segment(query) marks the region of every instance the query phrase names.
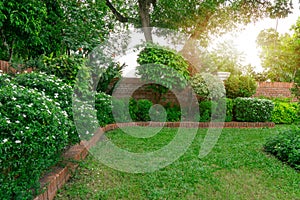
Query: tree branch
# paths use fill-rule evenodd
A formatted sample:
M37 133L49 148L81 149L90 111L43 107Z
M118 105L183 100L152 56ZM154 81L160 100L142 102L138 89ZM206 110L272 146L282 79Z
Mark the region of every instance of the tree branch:
M106 4L110 9L114 15L117 19L119 21L123 23L125 23L129 21L129 18L125 17L119 12L115 9L115 8L111 3L109 0L106 0Z

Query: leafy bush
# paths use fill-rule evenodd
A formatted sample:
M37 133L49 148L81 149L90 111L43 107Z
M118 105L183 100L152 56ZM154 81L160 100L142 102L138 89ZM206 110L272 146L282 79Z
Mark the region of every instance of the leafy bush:
M165 107L165 108L167 115L167 121L170 122L177 122L181 121L181 111L180 107L175 105L171 106L172 105L168 104Z
M274 108L274 105L272 101L263 99L249 98L245 98L239 97L234 100L234 117L237 121L256 122L263 122L270 121L272 116L272 112Z
M257 86L256 81L252 78L249 76L244 76L232 75L225 81L226 97L229 98L234 99L238 97L249 97L256 93Z
M9 85L11 81L11 77L9 75L5 74L2 74L0 71L0 88L4 86Z
M232 99L226 98L226 115L225 122L229 122L232 121L233 117L233 113L234 101Z
M300 70L297 70L294 80L294 85L292 89L291 88L291 92L300 100Z
M176 52L170 49L169 49L155 45L148 45L139 53L137 62L141 65L150 64L154 64L167 66L175 70L182 76L187 80L189 79L189 73L188 68L189 66L186 60L180 55ZM155 80L157 80L157 77L151 77ZM139 72L143 73L143 70ZM146 75L150 75L152 74L148 74Z
M27 73L18 75L14 78L14 82L25 87L35 89L46 94L48 96L55 101L55 104L62 108L62 109L66 111L71 118L72 120L72 95L73 91L72 87L63 82L62 80L53 75L48 75L44 73L38 73L32 72L34 73Z
M140 75L142 80L155 84L150 84L149 87L152 91L158 94L156 100L158 103L160 99L163 93L164 95L169 90L175 89L180 90L186 87L188 78L190 78L188 68L188 64L183 57L176 52L172 50L152 45L148 45L139 53L137 61L140 64L137 67L137 74Z
M22 86L11 84L6 86L0 87L0 161L0 180L1 184L0 199L31 199L37 192L39 188L39 179L43 172L58 161L63 150L69 145L73 143L71 136L76 135L72 121L68 118L68 114L55 104L52 99L33 89L28 89Z
M104 126L115 122L112 111L112 97L102 92L100 92L95 95L95 107L97 111L97 118L100 126Z
M223 83L218 77L211 74L205 73L196 73L191 79L191 85L194 91L200 98L200 99L205 100L214 99L212 100L219 99L225 96L225 89Z
M285 130L281 132L277 135L273 137L268 139L268 140L264 146L265 151L274 155L280 160L284 162L286 162L293 167L297 169L300 169L300 129L298 128L294 128L289 130Z
M272 116L272 122L279 124L290 124L299 120L300 120L299 112L300 108L299 104L295 103L289 103L279 102L275 102L274 111L273 109Z
M76 77L79 70L84 68L85 66L85 59L79 57L64 55L63 55L59 57L48 57L44 56L43 59L43 63L45 63L36 70L40 71L45 72L45 73L54 75L63 80L68 84L72 86L76 83Z
M137 106L135 107L131 107L131 109L133 109L134 116L133 121L150 121L150 117L149 113L151 106L152 108L153 103L150 101L146 99L141 99L137 101L136 104L132 104L132 106Z
M199 104L199 108L200 116L199 120L200 122L219 121L223 121L228 122L232 121L233 111L233 101L230 99L224 98L217 101L200 101Z

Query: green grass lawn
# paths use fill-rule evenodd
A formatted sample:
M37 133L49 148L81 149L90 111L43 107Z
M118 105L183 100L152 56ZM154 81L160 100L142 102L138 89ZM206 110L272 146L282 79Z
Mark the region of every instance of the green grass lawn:
M198 159L199 148L206 134L207 129L199 129L197 134L192 144L182 157L167 167L151 173L145 173L135 174L117 171L102 164L91 155L85 160L81 162L77 171L63 189L61 189L57 195L56 200L69 199L223 199L243 199L247 200L256 199L281 199L300 199L300 176L299 172L282 163L275 158L264 153L262 148L267 138L276 134L278 130L288 128L285 126L277 126L276 128L270 129L223 129L222 133L217 144L209 155L202 159ZM176 134L177 129L165 128L156 135L152 137L143 139L138 139L123 133L120 129L106 133L107 137L120 147L135 152L144 152L153 151L160 148L170 142ZM134 133L145 132L151 130L151 128L132 127L128 129ZM190 128L184 131L190 131Z

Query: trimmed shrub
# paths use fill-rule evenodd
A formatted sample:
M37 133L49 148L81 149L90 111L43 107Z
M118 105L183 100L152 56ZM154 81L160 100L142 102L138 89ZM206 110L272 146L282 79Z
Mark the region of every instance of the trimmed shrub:
M211 74L205 73L196 73L191 79L191 85L195 93L203 100L214 100L219 99L225 96L225 89L223 83L218 77Z
M217 105L217 103L213 101L203 101L199 103L199 107L200 117L199 122L206 122L211 121L212 112L213 113L214 113L216 109Z
M226 97L229 98L234 99L238 97L250 97L254 94L255 94L257 88L257 84L255 80L252 77L248 76L244 76L232 75L225 81Z
M233 119L233 113L234 101L232 99L226 98L226 115L225 122L231 122Z
M243 98L239 97L234 100L234 117L237 121L250 122L262 122L271 121L272 113L274 106L273 102L269 100L252 98Z
M102 92L100 92L95 95L95 107L97 111L97 117L99 125L102 127L108 124L114 123L115 121L112 112L112 97Z
M287 163L293 167L299 170L300 170L300 129L298 128L293 128L295 129L286 130L282 131L277 135L271 138L269 138L264 146L264 150L267 152L272 154L280 160Z
M298 103L291 103L279 102L275 102L274 111L273 109L272 116L272 122L276 123L277 124L290 124L300 120L299 112L300 108L298 107L300 107Z
M175 106L170 106L170 104L167 104L165 107L167 115L167 121L170 122L177 122L181 121L181 110L179 106L173 105Z
M0 171L0 180L1 184L0 199L31 199L39 192L39 179L44 172L50 167L57 163L60 158L60 155L67 146L74 143L71 136L76 135L72 121L68 118L68 114L55 104L51 98L33 89L28 89L22 86L11 84L0 88Z
M232 121L233 113L233 101L230 99L226 99L228 98L224 99L220 99L219 101L203 101L199 102L199 106L200 116L199 120L200 122L219 121L223 121L228 122ZM224 109L225 107L226 111ZM226 103L226 107L225 105Z
M135 119L132 120L134 121L150 121L150 117L149 113L150 109L151 108L153 104L150 100L144 99L139 99L135 105L137 107L132 109L134 109L134 113Z

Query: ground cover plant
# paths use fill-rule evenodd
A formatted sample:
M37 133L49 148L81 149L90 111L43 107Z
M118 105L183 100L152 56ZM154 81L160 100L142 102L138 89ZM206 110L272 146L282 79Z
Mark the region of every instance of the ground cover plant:
M300 129L295 127L291 128L292 129L282 131L277 135L268 139L268 140L264 146L265 151L270 153L274 155L279 159L282 161L287 163L293 167L299 170L300 168Z
M246 199L299 199L300 193L299 186L300 180L300 176L299 172L284 164L272 156L264 153L263 146L266 140L271 136L277 135L281 131L289 128L286 126L278 126L273 129L264 128L260 129L223 129L223 132L217 144L209 155L202 159L198 158L199 149L204 139L207 129L199 129L194 141L182 157L167 167L151 173L133 174L117 171L99 163L92 155L88 156L80 165L79 169L72 178L58 194L55 200L76 199ZM119 147L133 152L147 152L156 150L169 143L176 134L176 129L164 128L154 137L143 139L132 138L118 129L107 133L106 136ZM132 127L127 129L138 134L152 128ZM184 129L188 132L191 129Z

